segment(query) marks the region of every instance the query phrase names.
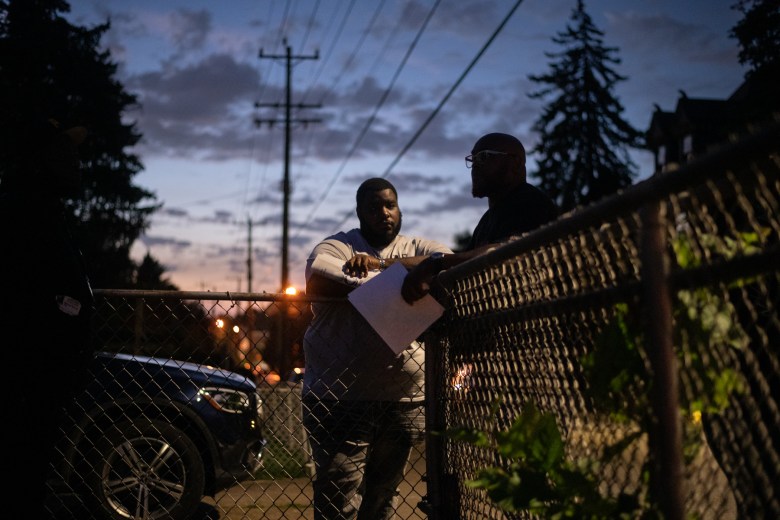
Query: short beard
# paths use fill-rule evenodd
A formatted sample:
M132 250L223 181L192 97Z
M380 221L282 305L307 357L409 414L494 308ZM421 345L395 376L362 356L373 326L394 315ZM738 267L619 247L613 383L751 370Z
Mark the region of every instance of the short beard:
M399 220L393 230L391 230L386 233L378 234L371 232L369 227L365 225L361 219L360 226L361 233L372 246L380 245L382 247L389 245L400 233L402 225L402 215L399 215Z

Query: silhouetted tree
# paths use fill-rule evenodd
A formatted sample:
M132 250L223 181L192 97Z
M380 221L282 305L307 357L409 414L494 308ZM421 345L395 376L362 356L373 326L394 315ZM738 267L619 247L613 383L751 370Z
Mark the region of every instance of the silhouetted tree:
M732 28L729 35L739 41L739 62L748 67L745 77L746 81L739 94L743 101L740 110L745 118L752 121L773 118L772 113L780 111L780 45L780 0L740 0L732 8L741 12L743 16Z
M740 63L749 66L748 76L757 72L772 70L776 75L780 65L780 2L776 0L740 0L732 8L739 11L744 15L729 32L730 36L737 39L740 45L739 58Z
M145 290L178 290L178 287L170 282L169 278L164 277L165 269L160 263L147 252L137 270L135 280L135 288Z
M18 139L19 131L35 119L55 118L65 125L79 124L88 128L91 137L80 149L84 176L84 193L69 202L69 212L78 222L76 233L85 258L93 285L100 288L132 287L136 267L130 256L130 247L148 225L149 215L158 208L154 194L134 184L132 179L143 168L138 157L125 151L141 138L134 125L123 120L123 114L138 101L114 77L117 68L108 51L98 51L100 39L109 27L108 23L91 28L83 28L71 24L60 15L70 10L69 4L62 0L0 0L0 152L0 180L6 171L19 167L21 150Z
M530 175L540 180L539 187L554 198L563 212L593 202L631 184L636 174L636 166L630 158L627 148L640 146L641 133L622 118L624 108L613 93L615 84L626 79L611 68L621 62L616 56L617 49L603 45L603 32L596 28L580 0L572 12L571 23L551 41L564 48L559 52L545 54L554 60L546 74L529 76L532 81L543 85L542 89L530 94L531 98L549 101L534 126L540 137L539 144L532 150L538 154L538 169Z

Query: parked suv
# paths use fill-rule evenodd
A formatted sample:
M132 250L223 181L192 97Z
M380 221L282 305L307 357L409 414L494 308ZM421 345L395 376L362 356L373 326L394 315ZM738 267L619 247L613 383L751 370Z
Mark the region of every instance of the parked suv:
M261 431L260 405L254 382L241 375L229 371L176 360L122 354L100 353L96 356L88 388L75 402L63 427L63 439L59 447L60 461L54 465L51 479L55 497L74 496L92 512L110 519L189 519L204 496L212 496L232 483L252 477L261 464L264 441ZM68 509L67 501L60 498L54 509Z

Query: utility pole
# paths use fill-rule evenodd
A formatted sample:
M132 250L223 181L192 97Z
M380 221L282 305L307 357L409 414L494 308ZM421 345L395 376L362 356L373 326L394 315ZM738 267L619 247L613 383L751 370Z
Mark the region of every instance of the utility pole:
M283 120L275 119L255 119L255 125L260 126L265 122L272 126L276 123L285 123L285 145L283 191L283 227L282 250L281 283L281 290L284 291L289 285L288 253L289 249L289 212L290 190L290 161L291 139L291 123L319 123L320 119L292 119L291 110L293 106L291 98L292 72L292 60L318 59L318 52L311 56L305 56L301 55L293 56L291 48L285 38L283 42L287 52L283 55L267 55L260 49L259 58L284 59L286 63L286 99L284 104L285 116ZM256 108L266 107L279 108L283 105L279 103L255 103ZM308 105L300 103L294 106L299 109L310 108L320 108L320 105Z
M247 249L248 253L246 263L247 261L247 292L252 293L252 281L253 277L252 270L252 223L251 218L247 218L248 232L248 245Z

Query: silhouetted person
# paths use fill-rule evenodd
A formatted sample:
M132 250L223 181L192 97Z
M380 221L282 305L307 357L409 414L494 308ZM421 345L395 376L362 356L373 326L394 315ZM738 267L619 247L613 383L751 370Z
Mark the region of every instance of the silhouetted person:
M3 486L3 515L8 518L37 520L48 517L44 503L47 490L46 482L53 445L59 440L62 409L85 384L88 367L93 355L89 333L89 323L93 310L92 292L79 249L73 241L67 223L65 201L80 190L81 180L77 147L85 139L86 131L82 126L64 129L54 119L33 122L19 133L20 138L13 153L21 158L14 167L5 164L0 189L0 285L2 292L0 307L0 330L3 334L4 380L8 393L4 404L6 431L2 461L6 477Z
M477 140L470 154L465 159L467 168L471 168L472 194L475 198L487 197L489 206L475 228L470 241L464 251L432 258L421 263L409 272L403 283L402 296L409 303L416 301L429 292L432 280L441 270L452 267L539 227L556 219L558 215L558 209L551 198L526 181L525 149L520 141L512 135L501 133L489 133Z

